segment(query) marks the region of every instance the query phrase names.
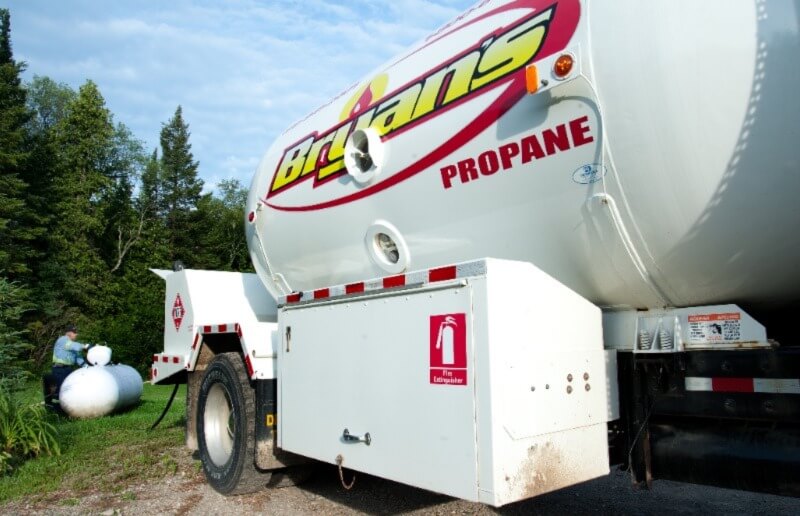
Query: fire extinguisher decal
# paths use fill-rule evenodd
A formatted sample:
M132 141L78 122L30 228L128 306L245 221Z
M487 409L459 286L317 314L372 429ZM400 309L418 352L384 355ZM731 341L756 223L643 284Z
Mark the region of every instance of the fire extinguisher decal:
M457 326L457 322L453 316L447 315L440 325L437 340L436 347L441 353L441 365L453 365L455 361L454 355L455 353L455 329Z
M466 313L430 315L430 383L448 385L467 385L467 342Z

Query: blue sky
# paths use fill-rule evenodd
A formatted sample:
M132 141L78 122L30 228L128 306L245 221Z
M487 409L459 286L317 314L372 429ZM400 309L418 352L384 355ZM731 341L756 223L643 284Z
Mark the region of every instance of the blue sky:
M190 126L193 155L200 163L199 173L209 189L222 179L236 178L248 185L259 160L273 139L289 125L469 7L475 0L388 0L331 2L319 0L137 1L79 0L0 0L0 6L11 10L12 42L16 60L27 61L26 81L37 74L76 88L88 79L97 83L117 121L125 123L150 151L157 145L161 124L167 121L179 103Z

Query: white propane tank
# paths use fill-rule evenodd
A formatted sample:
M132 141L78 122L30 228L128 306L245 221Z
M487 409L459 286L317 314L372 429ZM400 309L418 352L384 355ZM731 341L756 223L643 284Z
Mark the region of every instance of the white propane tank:
M252 181L246 213L247 236L255 267L273 296L488 257L529 261L593 302L606 307L686 306L732 302L746 303L787 302L800 297L800 201L800 147L798 143L800 115L800 0L671 2L547 0L485 0L290 127L271 145Z
M87 352L87 362L94 366L104 366L110 363L112 354L112 350L108 347L103 345L97 345L90 348Z
M142 378L134 368L126 365L107 365L86 367L75 370L67 377L62 385L59 395L60 406L69 416L82 419L98 417L122 410L139 402L143 391L143 383Z

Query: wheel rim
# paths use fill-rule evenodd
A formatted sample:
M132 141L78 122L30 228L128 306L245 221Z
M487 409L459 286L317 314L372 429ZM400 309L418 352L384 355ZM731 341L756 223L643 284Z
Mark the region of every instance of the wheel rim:
M206 447L212 462L217 466L222 466L227 463L232 454L236 425L233 408L227 391L221 384L217 383L210 388L207 396L204 413L204 434Z

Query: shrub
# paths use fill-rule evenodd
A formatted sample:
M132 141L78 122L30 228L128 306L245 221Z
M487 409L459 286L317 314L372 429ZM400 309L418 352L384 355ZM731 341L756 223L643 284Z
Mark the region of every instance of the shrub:
M32 347L23 337L25 332L20 329L22 316L27 308L26 291L16 283L10 281L0 273L0 375L4 380L13 382L16 387L21 386L28 374L24 367L23 355Z
M0 475L8 473L18 464L28 458L43 455L60 455L60 450L56 437L56 428L47 421L47 415L42 405L26 403L4 384L0 383Z

